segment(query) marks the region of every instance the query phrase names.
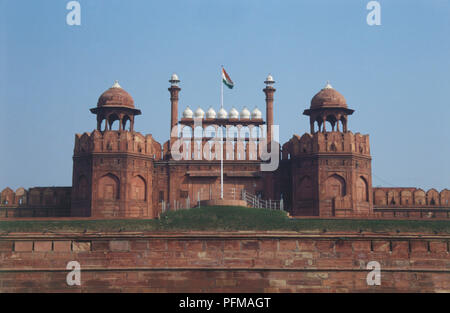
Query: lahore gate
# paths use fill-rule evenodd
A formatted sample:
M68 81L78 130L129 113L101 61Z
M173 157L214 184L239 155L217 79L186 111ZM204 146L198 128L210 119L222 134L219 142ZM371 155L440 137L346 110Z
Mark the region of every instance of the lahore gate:
M277 143L274 121L275 82L270 74L265 81L265 121L258 107L228 110L209 108L206 112L198 107L194 112L187 106L179 116L180 81L175 73L169 81L171 113L168 128L169 140L162 144L156 141L151 134L144 135L135 130L135 118L142 114L130 94L121 87L117 81L99 97L96 107L90 109L97 121L95 130L75 135L72 187L36 187L28 189L20 188L14 191L7 187L1 192L0 217L54 217L63 216L105 218L157 218L163 211L189 208L222 198L253 206L284 209L292 216L345 217L385 217L450 218L450 190L424 190L412 187L398 188L373 188L369 136L350 131L349 121L355 111L347 105L346 98L328 83L312 98L310 107L302 112L310 121L310 130L301 136L295 135L285 144Z

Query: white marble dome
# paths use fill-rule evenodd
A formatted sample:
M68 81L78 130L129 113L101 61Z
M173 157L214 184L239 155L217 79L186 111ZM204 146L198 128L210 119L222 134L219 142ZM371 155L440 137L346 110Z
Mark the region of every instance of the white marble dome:
M229 115L229 117L232 119L238 119L239 117L239 113L234 107L230 110Z
M195 111L194 116L196 118L203 118L205 114L205 113L200 107Z
M171 81L179 81L179 79L176 73L173 73L171 77Z
M244 107L241 112L240 115L241 119L250 119L251 113L246 107Z
M183 115L183 118L192 118L193 116L193 112L189 107L188 105L184 111L182 115Z
M221 108L218 112L218 118L221 119L226 119L228 115L227 111L223 108Z
M252 112L252 119L262 119L262 114L260 110L256 107Z
M266 82L269 83L274 83L274 80L271 74L269 74L266 79Z
M216 111L211 107L210 107L207 112L206 114L206 118L212 119L216 118Z

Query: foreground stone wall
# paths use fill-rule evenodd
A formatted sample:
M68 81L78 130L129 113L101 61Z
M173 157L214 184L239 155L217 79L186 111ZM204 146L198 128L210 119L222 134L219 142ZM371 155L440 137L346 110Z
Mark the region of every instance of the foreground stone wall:
M384 292L388 291L409 292L450 292L450 267L449 246L450 236L355 234L304 235L296 233L270 233L264 232L212 233L199 232L166 234L137 233L57 234L9 234L0 236L0 292L97 292L101 291L122 292ZM81 266L81 286L66 286L67 263L71 261L78 261ZM369 261L378 261L381 266L381 286L368 286L365 281L369 271L365 268Z

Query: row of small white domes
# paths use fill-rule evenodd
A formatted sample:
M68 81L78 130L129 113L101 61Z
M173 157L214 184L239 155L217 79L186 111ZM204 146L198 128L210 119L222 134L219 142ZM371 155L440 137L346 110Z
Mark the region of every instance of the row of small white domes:
M217 113L211 106L206 113L206 118L211 119L217 118L222 119L230 118L233 119L238 119L239 117L242 119L250 119L250 115L252 119L262 119L262 114L260 110L256 107L251 113L245 106L240 114L233 106L229 113L222 107ZM188 106L183 113L183 118L201 118L205 117L205 112L199 107L194 113Z

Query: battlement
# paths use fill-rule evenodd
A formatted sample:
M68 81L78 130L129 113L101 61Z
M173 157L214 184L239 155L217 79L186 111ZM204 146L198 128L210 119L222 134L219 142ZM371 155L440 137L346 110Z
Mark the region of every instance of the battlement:
M373 189L374 201L374 205L378 207L425 207L429 206L442 207L450 207L450 190L446 189L442 190L440 193L434 188L430 189L426 192L420 188L406 187L397 187L391 188L387 187L378 187Z
M359 133L345 132L317 132L315 133L306 133L301 136L295 135L286 143L283 145L282 152L282 159L287 159L313 153L348 153L359 154L370 158L370 152L369 135L363 135Z
M161 145L149 134L145 136L138 132L122 131L101 131L95 130L90 133L76 134L75 137L74 156L78 156L93 153L113 153L122 152L140 154L148 156L152 156L155 160L161 159Z
M0 192L0 206L9 207L31 206L35 207L40 206L50 206L65 207L70 206L71 187L35 187L27 189L21 187L14 191L11 188L7 187Z
M71 199L71 187L35 187L27 189L21 187L14 191L8 187L1 191L0 196L0 218L9 217L33 217L56 216L68 216L69 214Z

